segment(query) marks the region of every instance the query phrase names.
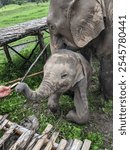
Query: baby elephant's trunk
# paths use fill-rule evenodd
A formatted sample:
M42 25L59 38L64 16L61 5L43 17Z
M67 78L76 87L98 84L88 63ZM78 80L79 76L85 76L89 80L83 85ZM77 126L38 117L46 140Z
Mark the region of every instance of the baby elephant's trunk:
M55 92L55 90L53 86L52 86L50 82L43 80L42 82L36 91L37 95L37 99L45 98L49 96Z
M15 92L23 93L23 94L26 98L30 100L35 100L33 101L38 100L39 100L43 98L45 98L49 96L54 93L54 90L49 82L45 81L42 81L40 85L36 91L31 90L29 86L25 83L20 83L16 86L15 90L17 91Z

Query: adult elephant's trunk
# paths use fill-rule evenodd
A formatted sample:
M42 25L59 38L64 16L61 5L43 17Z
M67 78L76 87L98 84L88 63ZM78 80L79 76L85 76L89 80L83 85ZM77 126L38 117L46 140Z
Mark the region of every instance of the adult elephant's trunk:
M23 94L27 99L32 100L39 100L43 98L45 98L49 96L54 93L55 90L54 89L51 84L47 81L44 81L44 79L40 85L37 90L34 91L30 89L30 87L25 83L20 83L16 86L15 90L17 91L15 92L23 93Z

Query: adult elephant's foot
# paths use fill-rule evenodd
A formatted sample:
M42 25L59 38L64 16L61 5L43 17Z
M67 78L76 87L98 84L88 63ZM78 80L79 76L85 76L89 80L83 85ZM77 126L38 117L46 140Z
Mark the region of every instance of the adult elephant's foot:
M113 59L112 55L108 56L105 56L101 58L100 65L101 63L100 72L100 78L101 88L103 92L105 99L112 99L113 97L113 62L112 58Z
M86 115L86 113L81 115L77 115L77 114L75 110L73 110L69 111L70 112L66 115L66 119L69 121L79 124L86 124L88 121L88 115L89 117L88 112Z

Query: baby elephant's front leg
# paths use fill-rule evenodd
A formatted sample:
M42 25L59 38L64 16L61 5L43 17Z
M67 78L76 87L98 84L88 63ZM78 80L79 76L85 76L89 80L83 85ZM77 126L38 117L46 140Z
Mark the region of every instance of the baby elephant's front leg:
M58 94L52 94L48 99L48 106L50 110L54 113L57 112L57 111L59 107L59 99L60 95Z
M86 124L88 122L89 114L88 108L86 111L81 111L81 113L78 112L74 110L69 111L69 112L66 117L68 121L69 121L79 124Z
M87 90L86 86L82 86L85 84L82 82L81 83L83 84L79 84L75 90L74 93L74 102L76 110L72 110L70 111L69 112L66 117L68 121L74 122L80 124L86 124L88 120L89 115L88 104L87 97L87 93L86 95Z
M66 117L68 121L69 121L79 124L86 124L88 122L89 112L85 113L81 115L78 115L76 111L75 110L71 110L71 112L70 110Z

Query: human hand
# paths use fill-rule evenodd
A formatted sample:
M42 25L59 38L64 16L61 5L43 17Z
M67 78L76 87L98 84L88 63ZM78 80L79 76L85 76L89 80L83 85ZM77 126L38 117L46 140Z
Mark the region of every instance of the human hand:
M9 95L11 92L11 88L8 86L0 86L0 98L2 98Z

